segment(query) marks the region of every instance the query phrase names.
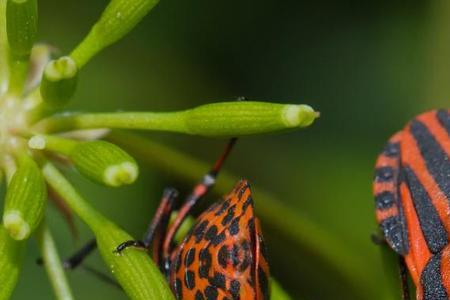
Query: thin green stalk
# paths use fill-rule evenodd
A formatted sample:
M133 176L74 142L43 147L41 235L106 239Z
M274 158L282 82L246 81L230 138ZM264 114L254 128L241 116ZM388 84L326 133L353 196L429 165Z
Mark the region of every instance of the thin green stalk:
M254 101L235 101L233 102L221 102L202 105L191 109L174 112L142 112L110 113L66 114L50 117L39 122L34 126L33 130L43 133L67 131L83 129L104 128L159 130L206 136L237 136L258 134L305 127L311 125L318 115L310 106L306 105L283 104Z
M71 56L76 62L78 67L82 68L92 57L105 48L121 39L123 37L136 26L147 13L157 4L158 0L112 0L103 12L99 20L94 25L91 30L82 42L75 48L71 54Z
M136 129L159 130L181 132L186 130L180 113L167 113L145 112L127 112L125 113L94 113L63 115L58 115L43 120L36 124L33 129L37 132L53 133L83 129L104 128L117 128Z
M9 55L8 54L8 47L6 29L6 6L7 0L0 0L0 95L4 93L7 87L8 83L9 72L8 59Z
M297 249L308 249L323 261L328 266L346 279L347 284L353 287L363 295L372 287L370 279L364 266L364 262L357 253L329 234L323 229L304 216L298 214L265 191L258 187L254 188L257 214L260 216L266 226L272 228L274 232L287 237ZM113 131L106 139L119 145L125 149L132 155L141 161L166 172L183 180L195 182L210 168L209 164L194 158L186 154L164 145L129 133ZM240 178L223 170L220 175L215 190L222 195L227 194L229 190Z
M10 299L12 293L17 283L22 264L23 255L26 247L26 242L22 241L17 241L11 238L5 229L1 224L0 226L0 272L0 300L6 300Z
M72 292L69 285L59 256L51 233L44 221L39 228L37 232L37 237L40 247L41 253L46 271L54 291L55 295L58 300L70 300L74 299Z

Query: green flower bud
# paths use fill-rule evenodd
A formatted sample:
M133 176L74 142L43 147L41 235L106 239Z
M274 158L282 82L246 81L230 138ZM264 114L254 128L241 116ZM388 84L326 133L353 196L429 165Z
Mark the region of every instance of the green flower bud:
M158 3L158 0L111 0L100 18L92 28L88 35L72 53L71 55L79 67L81 68L90 58L103 49L119 40L135 27L138 22Z
M37 22L38 18L37 7L37 0L8 0L7 3L6 13L7 29L7 36L11 53L13 57L24 58L29 56L37 34Z
M45 182L41 172L35 161L29 157L25 155L19 159L19 165L16 171L12 177L7 189L5 200L5 207L3 215L3 224L11 237L17 240L23 240L29 237L32 232L36 229L43 217L47 198L47 192Z
M17 283L22 263L22 259L25 248L25 242L15 240L10 237L8 233L3 226L0 225L0 288L0 300L5 300L10 299L12 293Z
M138 166L134 159L123 150L117 146L111 143L103 141L92 141L90 142L82 142L77 144L70 153L69 157L76 167L82 174L95 181L106 185L115 187L133 183L136 179L138 175Z
M41 96L45 103L52 107L58 108L66 105L73 95L76 89L77 81L77 76L78 70L75 61L71 58L67 56L58 59L50 61L45 68L40 88Z
M274 103L250 101L241 101L237 102L225 102L208 104L186 111L184 121L187 131L192 134L196 134L206 136L238 136L272 132L282 130L306 127L310 125L317 118L318 114L309 105L278 104Z

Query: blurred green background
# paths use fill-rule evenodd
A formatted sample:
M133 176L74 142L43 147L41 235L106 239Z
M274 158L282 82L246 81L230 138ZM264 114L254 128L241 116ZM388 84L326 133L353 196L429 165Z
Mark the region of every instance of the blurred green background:
M446 1L305 1L201 0L191 1L163 0L130 35L95 58L82 72L76 96L70 108L82 111L139 110L176 110L208 102L232 100L240 96L258 100L309 104L321 112L321 118L310 128L300 132L242 138L225 167L233 173L249 179L256 189L260 187L291 208L299 219L307 218L346 247L364 272L366 286L356 293L353 286L339 282L339 276L316 264L315 254L298 250L271 228L265 229L274 274L295 299L400 299L392 295L384 271L379 248L371 243L370 236L376 230L371 184L374 161L387 138L418 113L432 108L449 106L450 86L450 3ZM140 237L150 220L163 188L172 185L187 193L191 183L141 164L141 178L132 186L115 190L94 185L73 172L69 177L96 207L135 236ZM40 0L39 40L57 46L62 54L67 53L82 39L108 2L83 0ZM35 241L31 241L19 285L12 299L54 299L44 270L34 263L39 255ZM148 137L164 142L211 163L224 145L224 140L159 133L146 133ZM126 299L122 292L77 269L68 275L77 299ZM74 242L61 216L51 207L48 220L55 235L61 255L66 257L91 237L89 230L77 220L82 236ZM87 264L106 270L96 253ZM218 197L210 195L210 202Z

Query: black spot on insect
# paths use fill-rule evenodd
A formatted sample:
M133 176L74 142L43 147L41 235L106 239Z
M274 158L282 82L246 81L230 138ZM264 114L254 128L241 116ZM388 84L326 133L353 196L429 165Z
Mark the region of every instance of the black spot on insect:
M385 191L375 196L375 201L377 210L378 209L388 209L392 207L395 203L395 198L393 193L388 191Z
M195 273L193 271L189 270L185 272L185 284L187 288L191 290L194 289L195 285Z
M251 195L249 195L245 202L244 202L242 210L243 210L244 213L246 211L248 207L253 206L253 200Z
M230 225L228 229L230 234L233 235L233 236L238 234L239 232L239 225L240 217L234 218Z
M232 248L232 251L231 258L233 266L235 267L239 264L240 260L239 255L239 246L235 244L234 244Z
M180 279L178 278L176 278L174 282L174 286L173 287L175 294L175 295L177 299L181 299L182 297L182 283Z
M222 273L216 272L212 278L211 276L208 280L211 285L221 289L225 290L226 286L226 279L224 275Z
M221 233L217 235L211 240L211 244L215 246L219 245L220 244L224 241L226 237L224 232L221 232Z
M211 262L212 260L210 252L206 249L202 249L199 253L199 258L200 262L199 273L200 278L207 278L211 267Z
M249 225L247 225L251 236L253 236L255 231L255 221L253 217L249 219L248 224Z
M195 248L190 248L186 253L185 257L185 261L184 262L186 267L189 267L193 262L195 258L195 254L196 254Z
M235 215L235 211L236 207L234 204L233 206L229 208L227 213L223 219L222 220L221 224L224 226L226 226L231 222Z
M218 256L217 259L220 265L224 268L228 267L227 266L230 253L229 252L227 246L223 245L219 250L217 256Z
M388 157L396 157L399 155L400 151L400 144L398 143L394 143L388 142L383 151L383 154Z
M263 299L269 299L269 288L268 277L264 270L259 266L258 269L259 287L263 295Z
M205 299L203 295L200 291L197 290L195 296L195 300L203 300Z
M217 216L221 215L222 214L229 208L230 202L231 201L227 200L226 201L225 200L215 214Z
M243 260L239 267L239 269L242 273L243 272L250 266L252 258L250 256L246 255L245 255Z
M205 288L204 293L206 297L207 300L217 300L218 294L217 288L214 287L209 285Z
M391 167L380 167L375 170L375 181L378 182L385 182L393 180L394 174L394 169Z
M248 188L248 184L247 184L244 186L240 187L239 191L238 192L238 197L239 199L243 197L243 195L246 191Z
M240 282L237 280L232 280L230 284L230 292L233 298L233 300L236 300L240 298Z
M195 242L198 243L203 239L203 236L206 229L208 225L208 221L204 220L204 221L197 225L194 230L193 233L193 234L195 237Z
M210 227L209 228L205 234L204 238L209 241L210 241L216 237L218 230L216 225L213 225Z

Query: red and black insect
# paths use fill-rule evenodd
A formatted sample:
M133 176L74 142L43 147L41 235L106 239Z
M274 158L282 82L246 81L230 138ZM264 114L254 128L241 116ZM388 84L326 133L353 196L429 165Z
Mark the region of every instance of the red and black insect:
M172 289L177 298L186 300L215 299L253 299L258 300L269 299L269 268L266 251L258 219L255 216L251 191L247 180L241 180L230 193L199 216L195 224L181 244L175 245L173 240L177 231L195 204L205 195L215 182L216 176L235 142L233 138L226 149L213 168L194 188L181 207L174 222L169 227L169 219L174 207L174 201L177 195L176 191L168 188L164 193L161 203L151 223L143 241L127 241L117 247L118 253L130 246L151 249L153 258L167 278Z
M450 299L450 246L449 242L450 222L450 110L441 109L424 113L418 116L408 123L404 129L392 136L377 160L373 188L376 206L376 218L386 241L393 250L399 254L407 268L417 289L417 300L445 300ZM404 299L409 299L406 277L403 276L403 291Z

